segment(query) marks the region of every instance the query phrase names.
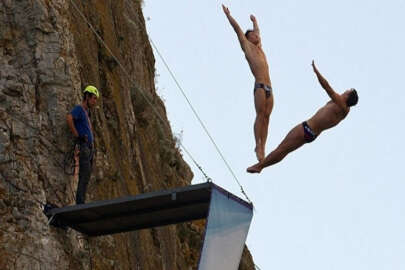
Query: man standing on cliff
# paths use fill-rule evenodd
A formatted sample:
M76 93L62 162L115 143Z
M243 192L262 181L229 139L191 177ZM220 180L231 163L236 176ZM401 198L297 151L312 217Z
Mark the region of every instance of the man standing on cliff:
M253 30L248 30L244 34L235 19L231 16L228 8L222 5L224 12L237 35L240 44L252 72L255 78L254 91L254 100L256 113L256 117L254 125L254 133L256 145L255 150L257 158L260 162L264 159L265 153L265 148L268 132L269 119L273 108L273 97L272 88L269 71L269 66L261 44L260 31L255 16L251 15L250 18L253 23Z
M313 60L312 64L313 69L322 87L331 99L331 100L322 107L308 120L294 127L287 135L277 148L273 151L262 161L248 168L246 172L253 173L260 173L263 168L273 165L279 162L287 155L291 152L297 149L306 143L309 143L313 141L325 130L333 127L340 123L348 114L350 112L350 108L358 103L358 96L356 90L352 88L341 94L336 93L325 78L321 74L318 70Z
M89 109L94 107L99 97L99 93L96 87L89 85L84 89L82 102L80 105L76 105L73 109L67 116L67 122L69 127L80 147L79 158L79 178L76 196L76 204L83 204L85 201L87 187L90 179L92 167L93 156L94 138L89 115Z

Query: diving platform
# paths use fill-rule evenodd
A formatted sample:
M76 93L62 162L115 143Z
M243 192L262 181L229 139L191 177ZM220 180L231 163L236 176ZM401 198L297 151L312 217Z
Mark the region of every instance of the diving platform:
M173 224L201 219L205 219L208 215L212 189L218 190L227 196L243 204L247 207L252 208L252 205L212 183L204 183L202 184L193 185L173 189L153 192L110 200L99 201L83 204L68 206L60 208L54 208L44 213L48 216L52 218L51 224L62 224L89 236L99 236Z
M211 182L206 183L153 192L109 200L99 201L84 204L68 206L60 208L48 208L43 211L49 219L49 224L64 228L69 227L89 236L98 236L114 234L190 221L200 219L206 219L204 238L198 269L203 270L217 269L228 270L237 270L253 215L253 205L243 200Z

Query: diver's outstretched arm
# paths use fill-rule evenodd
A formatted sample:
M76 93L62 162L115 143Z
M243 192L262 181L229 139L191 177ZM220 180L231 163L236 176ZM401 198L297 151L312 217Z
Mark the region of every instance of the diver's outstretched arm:
M318 79L318 80L322 87L327 93L334 103L335 103L341 107L346 110L347 109L347 105L345 103L343 99L340 95L335 92L328 82L322 75L317 68L313 59L312 64L312 66L315 73Z
M223 10L229 22L233 28L236 33L242 49L244 52L247 47L247 40L243 32L237 22L230 14L229 8L223 5L222 6Z
M253 23L253 31L255 31L260 37L260 31L257 21L256 17L254 15L250 15L250 18Z

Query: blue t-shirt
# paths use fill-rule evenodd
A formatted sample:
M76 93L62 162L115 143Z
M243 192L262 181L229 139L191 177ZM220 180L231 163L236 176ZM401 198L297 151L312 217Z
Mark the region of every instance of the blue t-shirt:
M74 125L80 137L81 136L87 136L88 141L89 145L92 145L93 141L93 137L91 129L89 125L89 122L87 118L86 113L83 107L79 105L76 105L71 112L72 117L73 115Z

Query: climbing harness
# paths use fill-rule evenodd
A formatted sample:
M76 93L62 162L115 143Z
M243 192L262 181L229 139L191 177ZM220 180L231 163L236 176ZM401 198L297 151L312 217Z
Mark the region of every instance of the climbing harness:
M65 153L65 155L63 165L64 173L68 175L74 175L76 167L77 167L75 158L76 154L79 149L79 140L74 140L72 145L69 151Z

